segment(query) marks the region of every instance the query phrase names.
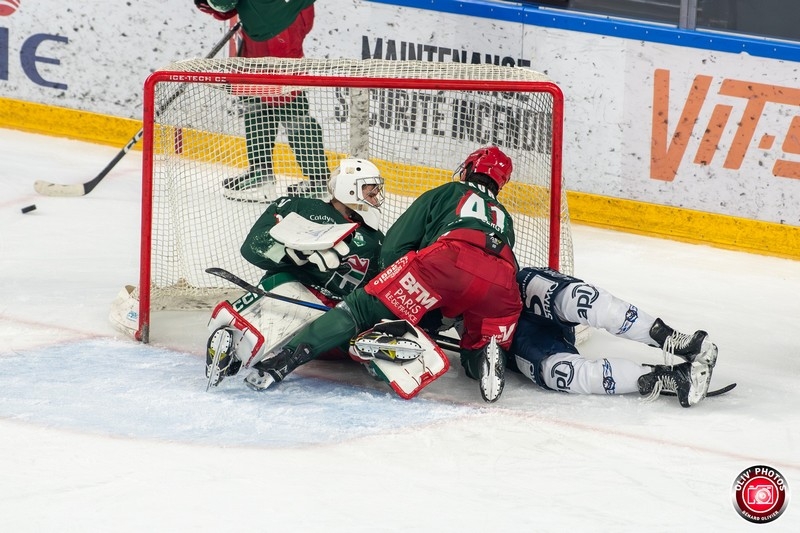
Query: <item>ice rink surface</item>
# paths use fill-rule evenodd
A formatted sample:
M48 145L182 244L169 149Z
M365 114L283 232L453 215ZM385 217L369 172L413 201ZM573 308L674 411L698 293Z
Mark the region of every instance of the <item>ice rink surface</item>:
M510 375L499 403L487 406L453 357L451 371L411 401L403 401L350 362L312 362L266 393L251 393L236 376L207 394L203 366L207 313L155 313L150 345L141 345L116 333L108 321L109 304L124 285L138 282L141 152L131 152L91 194L78 198L46 198L32 192L35 179L77 184L93 178L119 149L0 129L0 468L0 530L7 532L208 532L236 531L305 532L512 531L661 532L800 531L800 502L791 502L781 518L763 526L739 518L731 503L732 483L749 466L768 465L782 472L792 492L800 491L800 262L574 226L576 275L605 288L681 330L707 329L721 350L711 388L737 381L735 391L684 410L673 397L646 403L637 396L572 396L541 390L518 375ZM588 357L619 356L655 364L662 360L658 350L596 332L581 349ZM19 209L32 204L38 209L23 215Z

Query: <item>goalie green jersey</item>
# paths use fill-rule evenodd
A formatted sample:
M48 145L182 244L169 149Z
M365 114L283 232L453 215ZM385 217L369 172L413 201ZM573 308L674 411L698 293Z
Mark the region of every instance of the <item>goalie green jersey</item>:
M362 286L379 272L379 257L384 234L362 223L354 232L344 239L350 250L337 270L321 272L317 266L310 262L300 266L296 264L284 253L283 248L269 235L269 230L290 212L294 212L313 222L321 224L341 224L353 222L345 217L328 202L317 199L297 197L280 197L269 206L252 227L241 248L242 255L249 262L266 271L265 277L281 272L289 273L302 284L317 291L332 300L339 300L357 288Z
M426 192L419 196L388 230L381 255L381 264L385 268L408 252L425 248L449 231L457 229L473 229L496 237L504 244L512 248L515 240L512 219L503 205L483 186L468 182L449 182Z

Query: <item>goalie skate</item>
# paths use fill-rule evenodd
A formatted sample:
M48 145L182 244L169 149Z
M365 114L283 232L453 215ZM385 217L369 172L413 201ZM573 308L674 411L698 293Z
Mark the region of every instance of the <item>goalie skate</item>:
M206 376L208 379L206 390L213 386L217 386L225 376L236 374L241 366L241 362L234 354L232 348L232 341L233 337L231 331L226 327L221 327L216 330L209 340L207 345L206 364Z
M312 360L315 356L311 351L310 346L306 344L301 344L293 351L287 347L280 350L277 354L271 355L267 358L253 365L253 371L244 379L245 383L251 390L260 391L265 390L275 383L281 382L293 371L298 367Z
M357 356L363 360L380 359L399 362L412 360L418 358L424 351L423 347L415 341L382 333L377 331L369 331L357 337L352 344Z

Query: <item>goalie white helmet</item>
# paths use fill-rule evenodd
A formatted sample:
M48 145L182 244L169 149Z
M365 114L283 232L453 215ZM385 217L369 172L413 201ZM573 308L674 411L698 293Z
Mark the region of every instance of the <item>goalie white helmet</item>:
M380 213L379 208L384 200L384 181L377 167L369 161L364 159L349 158L342 160L337 168L332 174L328 184L329 191L333 198L344 204L352 210L357 211L367 225L375 229L380 229Z

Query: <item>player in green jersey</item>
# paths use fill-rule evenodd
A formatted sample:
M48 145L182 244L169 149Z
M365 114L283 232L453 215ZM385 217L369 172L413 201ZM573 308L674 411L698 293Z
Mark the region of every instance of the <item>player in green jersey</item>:
M511 180L512 162L499 148L492 146L477 150L468 156L457 172L458 180L440 186L424 193L412 203L387 232L381 257L384 270L366 286L345 297L342 303L305 327L282 349L255 366L245 381L253 389L260 390L282 380L297 367L368 329L380 321L401 319L413 330L426 313L436 310L445 318L463 317L463 329L460 342L461 362L468 376L478 380L483 399L490 402L499 399L504 382L505 352L510 346L521 307L521 301L515 277L518 269L513 252L514 236L512 217L497 199L498 192ZM380 331L366 340L385 339L384 345L391 345L391 340ZM440 374L429 376L429 382Z
M379 255L384 235L379 229L380 215L379 208L383 200L383 179L375 165L363 159L343 159L327 184L332 198L328 202L321 199L281 197L269 206L252 227L241 248L243 257L266 272L260 283L262 289L279 295L332 307L355 289L361 287L379 272ZM208 326L211 333L207 353L207 377L211 376L210 383L216 385L227 375L234 375L244 361L245 367L258 361L266 350L280 349L287 338L321 311L248 293L233 302L221 302L214 311ZM221 353L219 371L213 368L212 361L216 352Z
M289 145L303 173L309 180L290 186L289 195L319 197L325 196L329 171L324 150L322 127L309 113L309 104L305 91L293 91L288 94L258 97L253 96L243 97L240 102L244 111L246 147L249 168L245 174L224 180L224 197L234 200L254 202L271 202L274 198L273 149L280 124L286 129ZM303 41L314 25L314 0L193 0L200 10L222 20L238 15L242 23L241 44L238 56L246 58L274 57L283 58L304 58Z

